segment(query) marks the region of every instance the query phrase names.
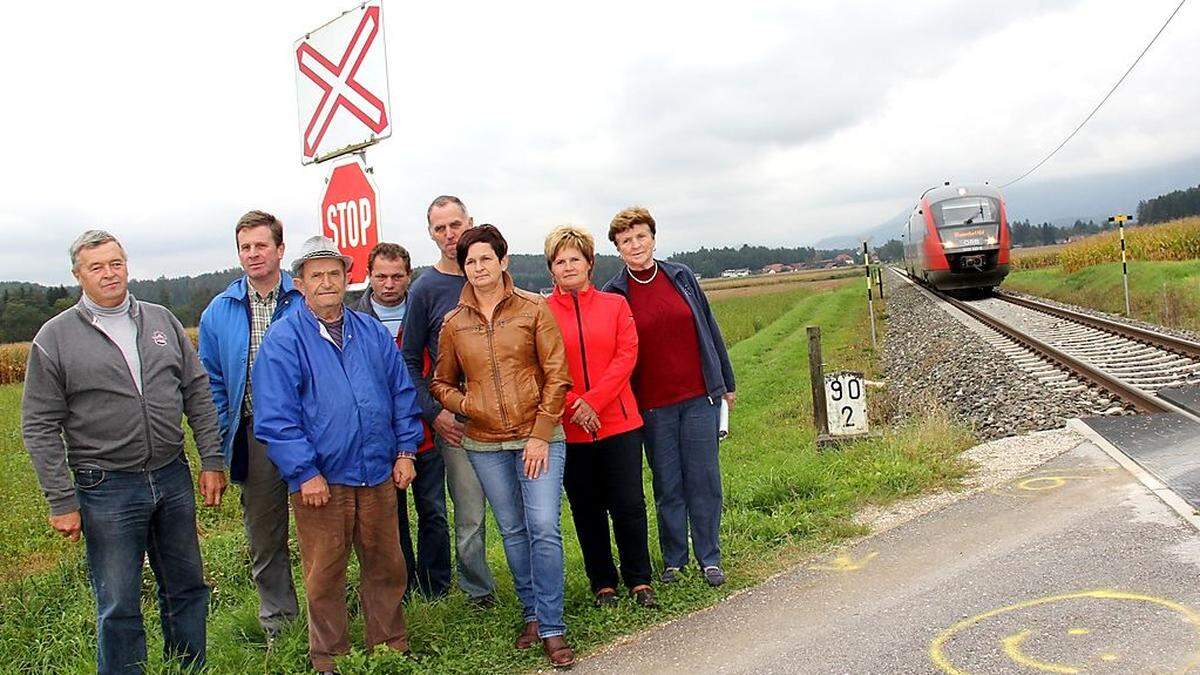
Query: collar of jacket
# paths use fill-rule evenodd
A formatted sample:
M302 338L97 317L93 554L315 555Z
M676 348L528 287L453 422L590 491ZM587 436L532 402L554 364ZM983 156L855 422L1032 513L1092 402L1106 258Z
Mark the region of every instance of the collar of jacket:
M234 300L243 304L248 304L249 281L248 276L244 275L234 280L218 297ZM301 293L296 289L292 275L288 272L280 269L281 277L280 294L278 299L282 299L285 295L294 294L298 295Z
M555 284L549 300L553 302L559 303L565 306L569 306L573 295L577 297L581 302L590 300L594 295L596 291L595 285L589 281L583 290L576 292L567 292L563 291Z
M368 285L352 308L357 311L368 314L378 320L379 318L371 301L373 294L372 288ZM401 302L407 301L407 291Z
M328 341L336 347L335 343L322 322L305 302L301 302L301 309L298 313L301 322L323 339ZM351 339L352 335L356 328L352 322L353 310L343 303L342 325L343 337L343 344L342 349L344 349Z
M610 280L608 287L619 292L624 295L628 296L629 280L629 275L627 266L623 266L617 275ZM655 260L661 271L669 275L678 287L680 286L679 275L687 273L684 266L656 259Z
M75 307L79 314L90 324L94 323L96 319L95 314L87 307L83 300L83 296L81 292L80 300L76 303ZM129 297L129 314L133 319L137 320L141 313L139 303L131 292L126 291Z
M482 316L482 312L479 305L474 289L469 280L464 286L460 296L460 305L471 309ZM496 310L500 308L514 293L515 285L511 276L508 271L502 271L502 279L504 294L493 310L493 317Z

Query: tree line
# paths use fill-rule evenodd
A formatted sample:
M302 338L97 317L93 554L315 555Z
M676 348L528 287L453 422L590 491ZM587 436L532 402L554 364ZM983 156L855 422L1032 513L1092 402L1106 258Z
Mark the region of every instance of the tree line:
M1139 224L1148 224L1159 223L1186 217L1200 215L1200 185L1183 190L1178 190L1147 200L1139 202L1136 213L1136 219Z

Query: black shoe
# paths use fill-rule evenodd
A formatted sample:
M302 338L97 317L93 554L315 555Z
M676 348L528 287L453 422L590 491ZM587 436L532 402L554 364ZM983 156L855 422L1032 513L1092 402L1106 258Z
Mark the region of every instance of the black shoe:
M643 586L632 592L635 603L639 606L645 608L656 609L660 607L657 601L655 591L649 586Z
M726 579L724 574L720 567L716 566L707 566L703 571L705 579L710 586L715 587L722 585Z
M489 593L482 596L468 598L468 604L478 610L486 610L495 607L498 603L494 595Z
M595 607L612 607L618 604L616 592L613 588L606 587L601 589L595 593L594 600Z
M661 574L660 581L667 584L678 582L681 578L680 568L676 567L666 567Z

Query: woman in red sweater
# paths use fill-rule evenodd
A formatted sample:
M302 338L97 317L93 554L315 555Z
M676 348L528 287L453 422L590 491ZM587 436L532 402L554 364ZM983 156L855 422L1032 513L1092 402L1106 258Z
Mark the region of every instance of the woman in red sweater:
M545 242L546 260L555 285L548 303L563 335L573 387L567 396L563 420L568 445L564 482L596 605L607 606L617 603L618 572L612 558L609 531L610 516L620 559L620 577L638 604L647 608L658 606L650 584L652 572L648 547L647 518L642 486L641 433L642 420L629 381L637 360L637 333L630 308L622 296L598 291L590 282L594 259L594 241L588 231L565 225L552 231Z

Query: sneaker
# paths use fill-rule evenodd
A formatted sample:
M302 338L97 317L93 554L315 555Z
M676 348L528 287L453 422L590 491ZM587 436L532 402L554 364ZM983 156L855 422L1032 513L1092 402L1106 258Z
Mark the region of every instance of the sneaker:
M681 579L680 568L676 567L666 567L663 571L660 577L660 581L663 583L675 583Z
M715 587L722 585L725 581L725 575L719 566L707 566L703 571L705 579L710 586Z
M631 592L634 600L637 605L644 608L655 609L660 607L657 601L655 591L649 586L641 586Z
M468 598L468 604L475 609L480 610L486 610L495 607L498 603L494 595L489 593L482 596Z

